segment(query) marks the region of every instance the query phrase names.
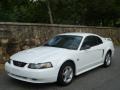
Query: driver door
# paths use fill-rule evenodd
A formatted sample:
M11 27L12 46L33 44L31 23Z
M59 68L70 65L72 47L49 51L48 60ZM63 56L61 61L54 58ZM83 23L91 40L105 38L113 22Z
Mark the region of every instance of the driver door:
M87 36L84 40L80 50L79 53L79 64L78 62L79 66L78 72L80 72L86 70L95 66L99 64L100 64L100 63L102 59L103 49L101 47L102 41L98 43L100 44L98 44L95 37L93 36Z

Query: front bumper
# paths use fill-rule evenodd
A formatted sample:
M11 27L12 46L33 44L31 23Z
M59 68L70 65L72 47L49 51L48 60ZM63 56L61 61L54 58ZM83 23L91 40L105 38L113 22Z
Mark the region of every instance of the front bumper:
M56 82L57 80L58 71L60 70L52 68L42 69L30 69L26 67L28 66L24 67L18 67L8 63L7 61L5 64L5 70L8 74L10 77L23 81L35 83L45 83Z

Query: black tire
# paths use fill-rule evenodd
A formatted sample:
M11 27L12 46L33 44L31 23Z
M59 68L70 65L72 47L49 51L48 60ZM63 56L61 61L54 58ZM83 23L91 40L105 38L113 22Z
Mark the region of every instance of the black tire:
M111 64L111 58L112 60L111 56L111 52L108 52L105 57L105 58L103 66L105 67L109 67Z
M58 83L58 85L60 85L60 86L65 86L71 83L74 77L74 74L75 74L75 67L74 67L74 64L72 62L67 62L62 65L59 71L59 74L58 74L57 83ZM69 68L72 69L71 74L70 74L70 79L69 79L69 75L67 76L67 73L65 73L65 70L67 70L67 68ZM66 75L68 78L67 79L69 79L69 81L67 82L65 80ZM66 74L65 76L64 74ZM69 71L69 70L68 70ZM70 73L70 72L69 72ZM72 74L72 75L71 75ZM70 80L71 79L71 80Z

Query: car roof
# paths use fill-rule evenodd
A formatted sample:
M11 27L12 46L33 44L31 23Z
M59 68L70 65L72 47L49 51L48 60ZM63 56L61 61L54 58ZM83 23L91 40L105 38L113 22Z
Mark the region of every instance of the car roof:
M63 33L58 35L70 35L79 36L83 36L84 37L92 35L96 36L100 36L99 35L91 33L87 33L79 32L72 32L68 33Z

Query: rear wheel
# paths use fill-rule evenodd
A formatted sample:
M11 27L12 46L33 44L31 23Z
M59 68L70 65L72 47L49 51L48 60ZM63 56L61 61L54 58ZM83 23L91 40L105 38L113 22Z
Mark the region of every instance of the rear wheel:
M104 67L107 67L111 65L111 54L112 53L108 52L105 57L104 63Z
M74 64L71 63L71 62L68 62L64 63L60 69L58 76L58 81L57 79L58 84L64 86L70 84L72 82L74 75Z

